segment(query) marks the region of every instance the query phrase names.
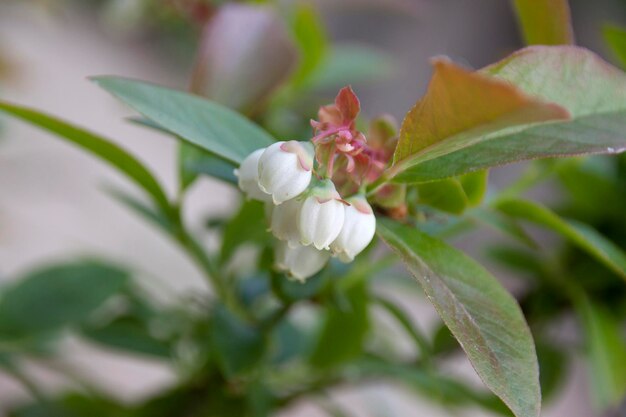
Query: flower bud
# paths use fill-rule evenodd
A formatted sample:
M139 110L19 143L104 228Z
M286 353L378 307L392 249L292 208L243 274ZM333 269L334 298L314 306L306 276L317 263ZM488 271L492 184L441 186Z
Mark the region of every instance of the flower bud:
M280 240L285 241L292 247L299 246L300 236L300 232L298 226L299 215L302 205L302 201L299 199L291 199L279 205L275 206L272 211L271 218L270 229L273 235Z
M355 196L347 200L351 205L345 208L345 218L342 229L337 237L330 246L332 252L343 262L351 262L362 250L366 248L373 238L376 230L376 219L372 209L365 198L361 196Z
M310 190L307 197L304 201L300 211L299 219L300 243L306 246L312 244L318 249L328 249L331 242L333 242L340 232L344 222L345 211L344 202L342 201L331 180L325 180L321 185L317 186Z
M238 178L238 183L239 187L249 198L266 202L271 201L271 196L260 189L258 181L258 163L261 156L266 148L262 148L253 152L244 159L239 168L234 171L235 174Z
M311 181L313 164L313 157L311 151L306 148L302 143L295 141L278 142L271 145L264 151L259 160L258 167L258 183L261 190L271 195L274 203L278 205L285 201L296 197L306 189Z
M307 246L297 245L293 247L283 241L277 243L275 250L275 263L277 268L282 271L286 272L295 279L302 282L322 269L330 257L329 251L320 251L311 246Z

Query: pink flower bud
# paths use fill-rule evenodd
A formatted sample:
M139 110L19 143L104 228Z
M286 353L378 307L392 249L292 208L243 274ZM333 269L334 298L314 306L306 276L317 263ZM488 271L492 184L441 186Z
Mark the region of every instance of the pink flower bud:
M331 180L325 180L322 184L315 187L308 192L308 196L305 200L300 210L299 222L300 238L300 243L306 246L312 244L319 250L329 248L330 243L334 241L340 232L344 223L345 207Z
M366 248L373 238L376 230L376 219L372 209L365 198L361 196L355 196L347 200L351 205L345 208L345 218L342 229L337 237L330 246L331 251L343 262L351 262L360 252Z
M296 197L304 191L308 186L312 178L313 158L312 151L308 149L304 144L296 141L290 141L288 142L278 142L269 146L260 157L258 167L259 188L263 191L271 195L273 202L277 205Z
M275 264L278 269L287 273L296 280L303 282L308 278L321 270L327 262L331 254L327 251L320 251L311 246L307 246L297 245L293 247L284 242L278 242L275 249Z

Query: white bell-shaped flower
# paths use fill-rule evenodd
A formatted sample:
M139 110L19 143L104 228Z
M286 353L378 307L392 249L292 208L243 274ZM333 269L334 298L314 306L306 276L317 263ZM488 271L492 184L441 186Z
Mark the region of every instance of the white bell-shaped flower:
M235 174L238 178L238 183L239 187L249 198L266 202L271 201L271 196L260 189L258 178L258 163L261 156L266 148L262 148L253 152L244 159L239 168L234 171Z
M303 201L296 198L287 201L279 205L275 206L272 210L270 228L273 235L280 240L285 241L292 247L298 246L300 239L300 233L298 225L300 211Z
M271 195L274 203L278 205L299 195L308 187L312 177L313 155L309 145L295 141L278 142L271 145L264 151L259 160L258 167L258 185L261 190Z
M351 262L354 258L357 255L368 246L374 236L376 228L376 219L371 207L363 196L354 196L346 201L351 205L345 208L345 217L342 229L337 237L330 246L331 251L343 262Z
M299 219L300 241L304 246L313 244L318 250L325 249L329 249L329 245L334 241L339 234L343 226L345 214L345 206L334 186L332 180L325 180L321 184L314 187L308 192L300 211Z
M278 269L285 272L298 281L303 282L308 278L320 271L325 265L330 257L330 252L325 250L323 251L318 250L311 246L304 246L300 245L290 246L287 242L279 241L275 248L275 264Z

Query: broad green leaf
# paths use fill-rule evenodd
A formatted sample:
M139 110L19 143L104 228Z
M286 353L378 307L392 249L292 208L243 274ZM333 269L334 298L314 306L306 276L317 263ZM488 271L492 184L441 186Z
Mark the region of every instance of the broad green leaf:
M458 178L450 178L443 180L419 184L417 186L419 202L444 211L455 214L461 214L469 204L467 196Z
M179 179L181 187L183 190L190 186L195 180L199 174L207 175L224 181L233 184L237 184L237 179L234 174L236 165L198 147L181 140L178 151L179 163ZM154 122L148 119L140 117L130 117L130 121L139 125L150 128L174 137L180 139L178 136L174 135Z
M571 120L551 123L520 125L515 127L493 126L478 128L480 134L476 136L476 128L459 133L457 138L445 140L415 157L412 163L417 163L402 173L402 166L392 168L388 176L399 173L395 180L399 182L425 182L459 175L486 168L524 160L603 153L610 154L622 152L626 147L626 75L608 64L591 52L582 48L567 46L555 47L537 46L523 49L503 60L482 70L481 74L495 77L520 91L545 102L551 102L566 109L571 116ZM480 107L480 101L466 105Z
M605 40L608 44L621 65L624 69L626 66L626 29L612 25L608 25L603 28L602 32Z
M131 107L166 130L199 147L237 164L255 150L272 144L274 140L267 132L243 116L219 104L201 98L197 96L151 84L123 78L106 76L93 78L100 86Z
M593 398L596 408L602 410L619 405L626 395L626 346L620 322L608 311L600 305L595 305L587 299L581 299L577 307L582 320L587 348L588 371L590 375L590 388L593 394Z
M0 111L23 120L40 128L55 134L99 157L113 166L126 175L150 195L158 206L166 213L171 209L167 197L156 179L141 162L123 149L110 141L90 132L38 111L25 107L15 105L0 101Z
M470 258L439 240L429 236L412 227L389 220L381 219L378 223L378 234L401 258L418 281L442 318L461 345L475 369L488 388L503 400L517 417L538 417L540 408L540 397L538 365L532 336L517 302L490 273Z
M36 271L20 279L13 285L2 291L0 301L0 333L23 335L57 330L63 326L74 324L84 320L86 316L102 305L106 300L120 291L130 277L126 272L116 267L93 261L85 261L69 264L64 264L53 266Z
M281 18L274 8L261 6L240 4L226 4L218 9L204 29L197 55L191 83L191 91L230 108L246 112L255 110L277 88L286 81L295 68L297 59L297 51Z
M345 305L329 305L326 310L325 317L321 332L316 342L315 347L310 358L310 363L317 368L332 368L357 357L363 351L363 344L369 328L369 321L367 303L368 294L365 284L362 280L357 284L353 285L342 294L345 298Z
M297 85L307 81L311 74L315 72L327 56L328 42L324 27L320 17L315 8L309 3L302 2L297 4L292 24L292 29L295 39L300 51L300 60L298 68L293 76L292 82Z
M526 220L540 225L550 229L561 235L580 248L594 257L623 278L626 279L626 253L591 227L583 223L567 219L563 219L549 209L537 203L521 199L507 198L495 202L495 207L502 212L510 216Z
M393 166L391 170L392 175L425 161L485 140L486 135L505 128L533 123L568 118L568 112L560 106L542 101L525 94L513 85L506 83L484 74L463 69L444 59L433 60L434 73L425 96L408 112L401 126L399 141L394 154Z
M569 5L567 0L514 0L514 5L524 38L526 45L549 45L574 44L574 36L571 21Z
M229 376L234 376L250 372L263 358L266 351L266 341L261 329L246 322L235 315L222 305L218 305L214 311L210 331L211 343L219 365L224 373Z

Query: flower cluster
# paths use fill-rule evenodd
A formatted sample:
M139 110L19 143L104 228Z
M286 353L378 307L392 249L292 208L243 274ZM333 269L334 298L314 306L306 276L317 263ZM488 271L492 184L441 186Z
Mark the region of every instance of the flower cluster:
M315 136L308 142L288 141L275 143L265 148L254 151L243 161L236 172L241 190L250 198L266 203L271 232L278 240L275 250L275 266L300 282L320 271L332 255L344 262L350 262L372 241L376 227L376 217L363 192L364 186L378 178L390 157L389 144L394 145L392 134L381 135L377 130L370 129L374 137L372 145L367 144L365 135L356 129L355 120L360 110L360 103L350 88L346 87L339 92L334 104L322 107L318 115L319 121L311 121ZM344 199L338 191L338 187L348 197Z

